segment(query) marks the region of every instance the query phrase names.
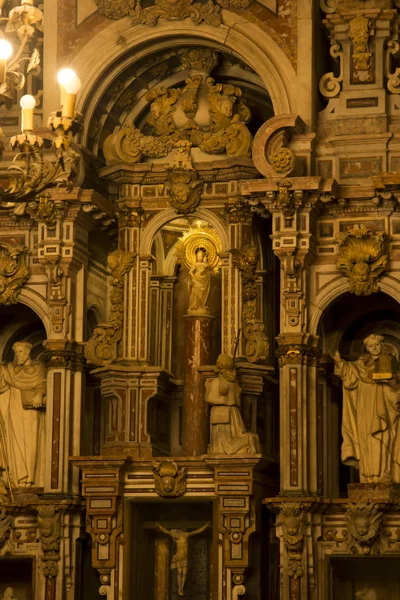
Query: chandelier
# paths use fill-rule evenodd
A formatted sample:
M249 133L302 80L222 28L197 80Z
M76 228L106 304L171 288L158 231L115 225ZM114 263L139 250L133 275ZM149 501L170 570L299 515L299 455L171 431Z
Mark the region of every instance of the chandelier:
M82 84L72 69L66 68L59 71L58 80L61 90L61 109L49 115L48 126L52 135L52 145L53 155L51 160L44 160L44 139L34 133L34 121L33 112L37 102L34 96L25 93L20 100L21 114L21 133L12 137L9 142L14 154L12 163L7 169L7 181L5 187L0 187L0 202L3 207L7 203L20 203L35 199L47 189L56 186L63 186L72 189L81 155L71 147L74 136L78 133L81 123L80 115L75 112L76 96ZM8 16L4 17L2 13L6 0L0 0L0 36L0 104L9 105L15 97L17 91L24 89L27 74L40 66L40 52L36 43L37 33L42 30L43 14L34 4L34 0L21 0L20 6L11 9ZM12 34L20 45L17 49L5 38L5 34ZM4 135L0 129L0 155L2 155L5 147ZM32 52L28 46L33 46Z

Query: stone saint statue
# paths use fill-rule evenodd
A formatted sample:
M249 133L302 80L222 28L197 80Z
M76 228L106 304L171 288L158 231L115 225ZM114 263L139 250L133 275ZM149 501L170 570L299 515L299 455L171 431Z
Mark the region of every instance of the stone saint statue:
M241 389L237 381L233 357L221 353L217 359L216 370L218 376L206 381L206 390L205 399L207 403L211 405L210 420L210 438L209 453L233 455L246 453L250 454L261 453L259 439L256 434L246 432L240 411Z
M13 487L43 486L44 437L44 412L46 392L46 370L40 361L33 361L30 357L32 346L29 342L17 342L12 346L15 355L14 362L0 365L0 460Z
M344 464L357 468L360 472L360 481L370 483L382 482L387 483L391 482L400 483L400 437L399 430L400 396L397 379L400 367L395 355L396 349L390 344L384 344L384 338L380 335L370 335L364 341L367 353L354 362L349 362L341 358L338 351L331 354L335 364L335 373L342 379L343 385L342 445L341 458Z
M205 531L210 526L210 522L195 531L187 532L177 529L168 530L160 524L156 523L156 528L172 538L176 545L176 551L171 562L171 570L177 570L178 596L184 596L184 588L186 580L188 568L188 539Z
M374 589L365 587L363 590L356 592L356 599L367 600L377 600L377 594L375 590Z
M11 587L7 587L4 593L2 600L16 600L16 598L13 594L13 588Z
M188 274L190 292L188 312L189 315L209 315L210 313L207 307L207 302L210 290L211 283L212 269L208 263L208 258L206 253L199 248L196 253L196 261L192 266Z

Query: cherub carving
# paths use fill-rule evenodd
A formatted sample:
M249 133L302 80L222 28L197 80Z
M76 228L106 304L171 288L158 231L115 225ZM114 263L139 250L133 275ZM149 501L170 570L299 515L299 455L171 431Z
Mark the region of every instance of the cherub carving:
M174 461L166 460L159 462L161 461L154 462L152 468L155 481L155 489L158 495L165 497L178 497L184 495L186 491L186 479L187 473L185 467L179 467Z
M259 259L259 255L258 251L256 247L251 245L247 245L242 248L242 250L234 249L231 250L232 258L234 266L242 273L243 279L245 284L253 280L255 276L256 267Z
M380 540L381 529L382 513L378 512L378 506L371 504L348 504L345 516L346 523L350 536L347 544L353 553L360 549L364 554L376 553L380 552L382 545L382 540Z
M185 214L193 211L199 204L204 185L203 181L197 179L196 172L181 168L177 168L172 170L165 185L168 192L171 204L178 213Z
M377 283L378 277L382 274L386 267L388 259L385 249L386 240L384 232L375 232L368 229L364 226L359 226L339 235L336 241L339 247L338 256L336 262L337 269L348 278L350 291L356 295L368 295L379 290Z
M53 506L41 506L38 510L38 521L40 537L43 553L42 559L45 564L43 570L44 575L50 579L56 577L58 572L58 567L57 563L60 558L60 547L61 525L60 515Z
M303 575L302 563L302 554L304 542L303 540L304 530L304 515L301 504L296 503L292 504L283 504L280 513L280 520L282 527L283 537L288 558L288 568L289 576L297 579Z
M176 130L176 126L173 120L173 106L181 95L181 90L177 88L172 88L168 89L162 86L147 93L146 98L149 101L153 100L150 107L150 115L147 122L153 127L158 135L172 134Z

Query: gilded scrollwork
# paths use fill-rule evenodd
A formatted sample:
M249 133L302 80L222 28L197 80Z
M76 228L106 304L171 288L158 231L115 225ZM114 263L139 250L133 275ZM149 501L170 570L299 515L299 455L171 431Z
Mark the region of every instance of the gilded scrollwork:
M231 250L232 258L234 266L241 272L243 281L243 308L242 313L244 337L246 341L245 352L247 360L252 363L264 361L268 358L269 352L269 340L265 333L264 323L259 319L257 319L256 310L257 289L255 281L257 264L259 259L259 253L255 246L248 245L243 247L242 250L234 249Z
M28 249L20 244L11 244L0 240L0 304L7 305L19 303L19 296L23 286L29 278L29 270L26 263L26 258L28 254Z
M372 55L368 47L369 37L369 20L361 14L350 21L349 26L350 37L354 45L352 57L354 69L357 71L368 71L369 67L370 67Z
M385 270L387 264L388 258L386 251L386 243L387 241L385 232L379 231L373 231L364 226L359 226L351 229L339 235L335 242L339 245L339 250L336 262L336 267L348 280L350 288L350 292L359 295L369 295L375 292L379 291L378 284L378 278Z
M173 460L154 461L152 468L155 484L155 490L158 495L162 497L178 497L183 496L186 492L186 482L187 472L184 467L179 467Z
M135 10L134 23L140 24L144 24L153 26L157 24L159 20L181 20L189 18L196 24L203 22L213 26L219 26L221 22L220 8L211 0L204 4L193 2L193 0L175 0L171 1L165 0L155 0L155 5L143 9L139 2Z
M136 4L136 0L95 0L98 8L98 12L108 18L116 20L120 19L126 16L133 16L135 10Z
M135 257L133 253L120 250L116 250L107 257L108 265L111 271L111 284L109 316L108 323L100 324L95 328L92 336L89 341L85 344L84 352L87 361L96 365L103 366L111 363L115 355L115 345L121 339L122 333L124 306L124 282L125 276L131 269L133 265Z
M196 147L206 154L225 154L229 157L246 157L250 155L252 136L246 124L250 120L251 114L249 109L243 101L241 89L231 84L219 83L209 76L217 61L217 53L207 48L187 49L181 56L182 66L189 71L183 88L171 88L159 87L148 92L146 98L150 105L150 114L147 121L151 133L146 135L133 126L126 126L106 138L104 145L104 153L109 164L120 161L134 163L146 158L164 158L173 150L181 151L183 143L187 148ZM197 120L200 98L208 102L208 119Z

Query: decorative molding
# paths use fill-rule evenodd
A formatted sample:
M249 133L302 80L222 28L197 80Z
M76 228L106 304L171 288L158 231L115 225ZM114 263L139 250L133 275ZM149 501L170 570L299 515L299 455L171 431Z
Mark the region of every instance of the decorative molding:
M107 259L108 265L111 271L111 286L109 316L108 323L97 325L89 341L85 343L84 352L87 361L98 366L104 366L109 364L115 359L115 344L120 341L122 335L122 331L124 307L124 287L125 275L132 269L136 255L130 252L125 252L118 249L111 253Z
M256 270L259 257L257 247L249 245L242 248L242 250L234 249L230 250L234 266L241 272L243 283L243 306L242 313L244 337L246 341L245 352L246 357L249 362L253 363L265 361L268 357L269 353L269 340L264 331L265 327L263 321L256 318L256 301L257 297L256 276Z
M298 579L303 576L302 558L304 543L304 512L301 503L286 503L281 506L279 515L279 519L282 526L283 538L288 560L287 568L289 577L294 579Z
M41 560L44 562L43 573L47 579L52 579L57 577L58 571L58 562L60 558L61 524L61 519L60 514L55 507L46 505L38 507L38 521L39 533L43 555Z

